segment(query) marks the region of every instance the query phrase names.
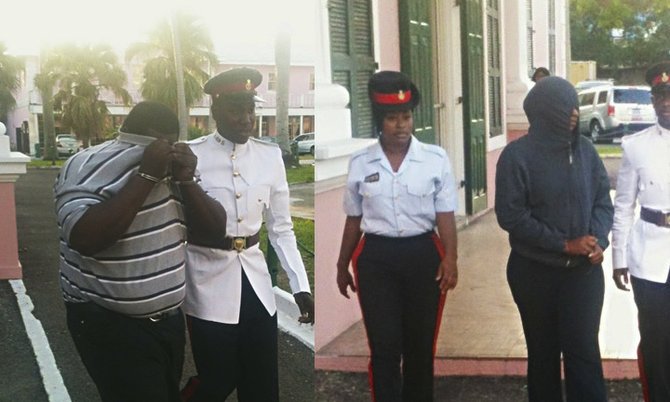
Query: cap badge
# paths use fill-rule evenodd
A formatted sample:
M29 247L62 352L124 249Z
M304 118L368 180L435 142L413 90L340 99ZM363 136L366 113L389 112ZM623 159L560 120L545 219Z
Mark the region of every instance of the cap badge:
M661 81L665 83L668 82L668 81L670 78L666 72L663 72L663 73L661 77Z
M248 91L250 91L252 88L251 80L249 79L246 80L245 89Z
M398 93L398 99L400 100L404 100L405 98L405 94L403 90L399 90Z

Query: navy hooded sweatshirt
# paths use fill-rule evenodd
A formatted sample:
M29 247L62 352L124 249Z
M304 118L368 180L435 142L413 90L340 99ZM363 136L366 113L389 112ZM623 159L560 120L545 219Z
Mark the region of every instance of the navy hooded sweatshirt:
M564 253L565 242L589 234L595 236L603 250L610 244L607 237L613 222L613 207L609 192L609 180L603 164L591 142L579 134L578 126L570 132L569 127L570 116L573 110L578 108L578 99L574 87L567 81L559 77L547 77L537 83L528 94L523 105L530 124L528 135L508 144L502 153L497 164L495 208L499 225L509 233L509 239L512 250L525 257L552 266L576 266L589 264L587 256L574 257Z

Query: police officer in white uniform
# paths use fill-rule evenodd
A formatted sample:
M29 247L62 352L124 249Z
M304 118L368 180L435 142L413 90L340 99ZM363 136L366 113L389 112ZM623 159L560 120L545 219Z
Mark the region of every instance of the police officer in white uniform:
M628 290L629 274L638 311L639 328L641 339L638 355L641 360L641 377L646 401L661 402L670 401L670 181L670 62L662 62L651 67L646 74L646 80L652 88L652 100L658 119L656 124L638 133L622 137L623 156L617 182L614 223L612 234L614 281L619 289ZM640 204L640 217L635 218L636 203Z
M280 147L250 137L254 133L256 89L263 78L258 71L250 68L235 68L215 76L205 84L204 91L213 97L212 114L217 123L217 132L190 142L192 151L198 158L197 174L205 191L224 206L228 216L225 241L217 247L188 246L186 302L184 308L189 324L192 347L199 382L191 401L222 401L236 388L239 401L278 401L277 350L277 320L273 289L265 258L258 245L260 228L265 218L269 238L289 279L291 289L302 314L299 320L305 323L314 323L314 308L306 272L296 244L289 208L289 193Z

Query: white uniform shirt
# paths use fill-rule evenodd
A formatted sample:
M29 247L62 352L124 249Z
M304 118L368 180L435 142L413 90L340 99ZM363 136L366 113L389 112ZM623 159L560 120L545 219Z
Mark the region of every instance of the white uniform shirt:
M623 137L623 155L617 182L614 222L612 232L613 268L629 268L630 274L638 278L661 283L666 282L670 268L670 228L658 226L635 217L636 200L642 207L665 212L670 212L670 132L657 124L638 133Z
M413 136L407 154L397 172L394 172L379 142L372 145L354 154L351 158L344 201L344 211L349 216L362 216L361 227L362 232L392 237L408 237L434 230L435 224L436 212L451 212L457 208L457 194L453 172L446 152L438 146L422 143Z
M227 236L251 236L260 230L264 214L269 238L288 277L293 293L310 291L306 271L297 247L289 207L289 191L280 149L276 145L252 139L243 144L234 144L216 132L190 142L191 149L198 158L197 172L202 189L222 204L227 214ZM275 313L276 307L270 276L264 255L257 244L241 252L202 247L189 244L187 248L186 297L183 307L185 313L205 320L230 324L238 324L241 300L242 269L245 272L256 294L271 316Z

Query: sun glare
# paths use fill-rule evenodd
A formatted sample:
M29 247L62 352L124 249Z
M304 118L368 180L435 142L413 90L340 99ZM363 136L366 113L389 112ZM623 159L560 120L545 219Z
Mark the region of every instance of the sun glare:
M12 16L31 16L27 18L5 18L0 25L0 41L6 45L9 53L17 55L38 54L42 47L68 42L83 43L108 43L122 53L130 43L142 41L159 20L167 18L178 9L198 16L209 29L219 57L245 58L246 53L254 55L272 52L276 32L280 29L290 29L292 36L292 49L297 49L298 58L308 58L314 47L313 41L316 27L314 8L318 2L313 0L117 0L112 2L95 0L40 0L34 1L10 0L9 10Z

